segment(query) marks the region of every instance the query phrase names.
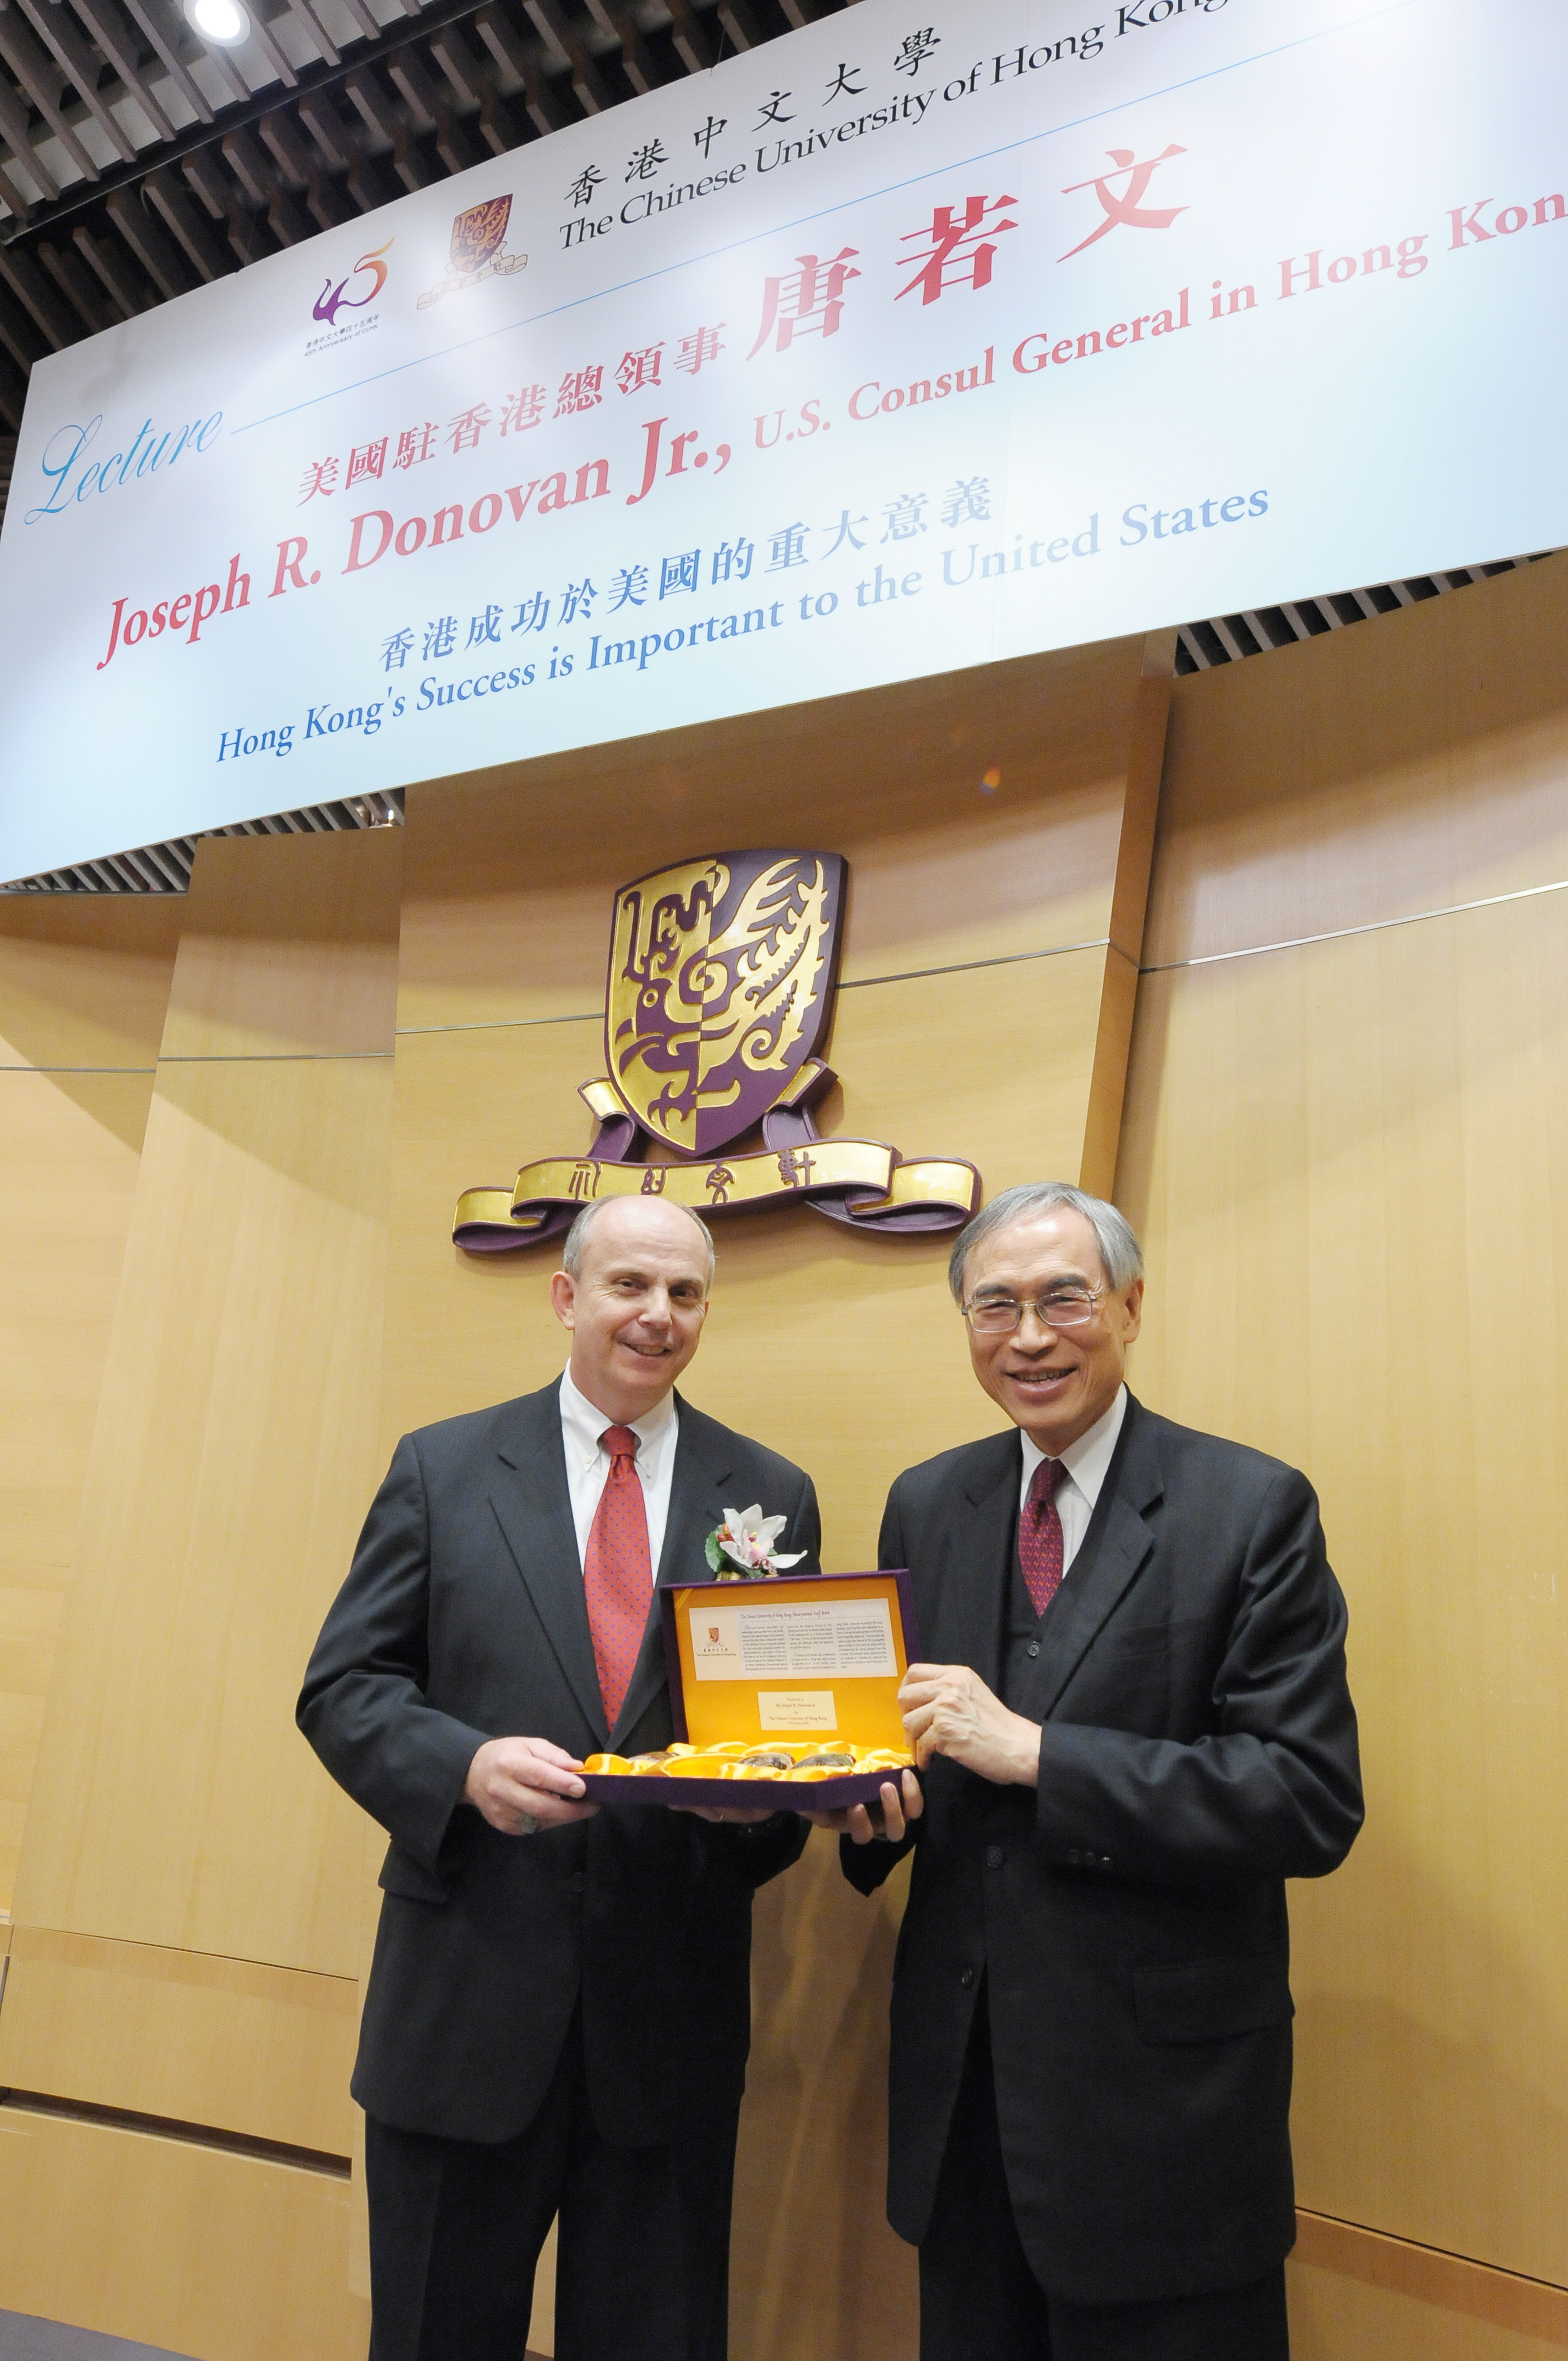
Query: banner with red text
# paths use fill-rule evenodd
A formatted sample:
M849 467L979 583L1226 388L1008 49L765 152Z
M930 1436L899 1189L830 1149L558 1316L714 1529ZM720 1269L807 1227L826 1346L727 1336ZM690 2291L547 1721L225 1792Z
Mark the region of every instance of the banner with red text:
M1558 452L1568 349L1568 8L1534 0L1133 0L1096 14L1047 0L861 0L863 5L447 181L42 361L34 371L0 550L7 725L0 741L0 879L279 809L723 715L1568 543L1568 477Z

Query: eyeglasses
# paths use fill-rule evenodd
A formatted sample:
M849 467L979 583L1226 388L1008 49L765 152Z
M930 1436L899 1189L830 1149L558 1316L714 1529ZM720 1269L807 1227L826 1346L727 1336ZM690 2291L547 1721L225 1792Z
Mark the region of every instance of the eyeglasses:
M1040 1323L1058 1331L1083 1325L1090 1321L1105 1290L1058 1289L1033 1300L992 1298L961 1306L962 1316L974 1333L992 1334L1009 1334L1019 1326L1026 1311L1032 1309Z

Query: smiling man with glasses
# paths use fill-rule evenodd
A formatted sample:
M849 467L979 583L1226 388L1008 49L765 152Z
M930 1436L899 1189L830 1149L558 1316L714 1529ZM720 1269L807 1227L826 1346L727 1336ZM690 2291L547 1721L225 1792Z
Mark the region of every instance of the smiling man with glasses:
M1014 1430L947 1453L897 1478L883 1518L880 1563L910 1568L926 1662L910 1666L900 1699L922 1773L883 1789L881 1812L839 1815L846 1875L869 1894L911 1848L914 1873L894 1972L888 2214L920 2254L922 2361L1284 2361L1288 2347L1282 2260L1295 2236L1288 2116L1292 2063L1285 1878L1324 1875L1343 1861L1362 1821L1355 1724L1344 1672L1345 1614L1308 1480L1276 1459L1158 1418L1128 1393L1124 1370L1142 1318L1143 1257L1117 1209L1064 1183L1010 1189L964 1230L949 1268L976 1378Z

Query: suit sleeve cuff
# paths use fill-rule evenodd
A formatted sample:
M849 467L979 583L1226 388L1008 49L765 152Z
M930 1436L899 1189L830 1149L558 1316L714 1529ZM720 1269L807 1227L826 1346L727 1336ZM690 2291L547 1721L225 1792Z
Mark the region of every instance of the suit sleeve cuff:
M1102 1850L1102 1839L1093 1812L1095 1730L1073 1725L1046 1723L1042 1731L1036 1821L1046 1858L1055 1865L1113 1874L1117 1865L1113 1855Z
M462 1805L468 1771L479 1748L488 1742L488 1735L446 1716L438 1716L438 1728L425 1734L430 1754L420 1782L421 1791L404 1822L402 1814L388 1832L397 1843L434 1873L440 1873L440 1857L450 1835L454 1817Z

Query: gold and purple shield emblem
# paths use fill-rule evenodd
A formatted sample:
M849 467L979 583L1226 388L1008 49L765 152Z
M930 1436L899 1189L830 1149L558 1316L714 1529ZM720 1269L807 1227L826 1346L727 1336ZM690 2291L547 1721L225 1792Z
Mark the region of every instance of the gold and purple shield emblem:
M826 1038L837 968L845 864L840 855L772 850L718 854L652 873L620 889L614 902L605 1039L609 1080L627 1111L652 1135L686 1157L710 1158L755 1126Z
M450 247L451 266L455 271L466 274L476 271L497 253L502 246L509 222L511 198L510 194L487 201L461 213L454 222Z

